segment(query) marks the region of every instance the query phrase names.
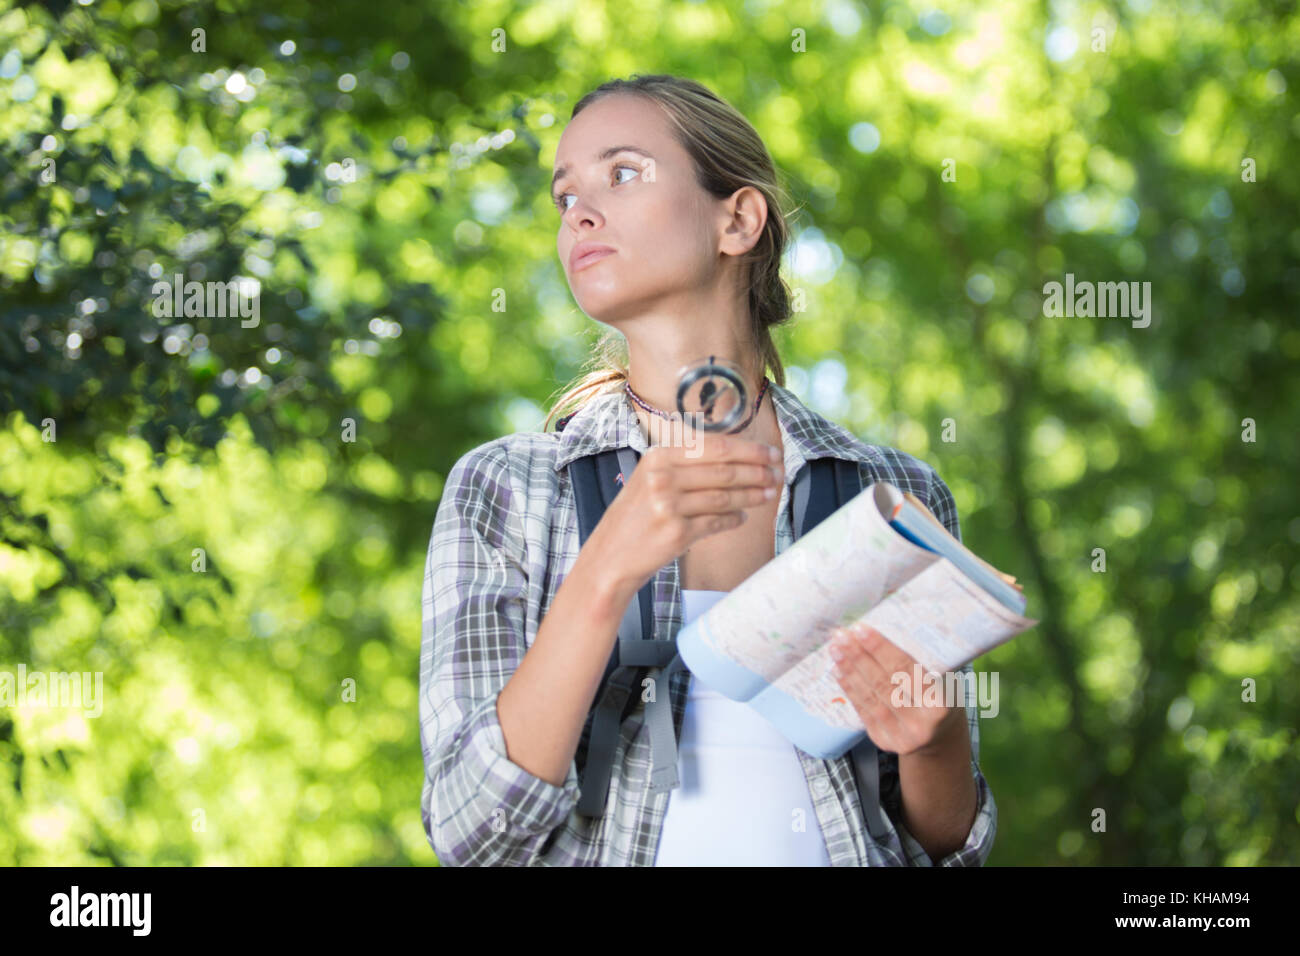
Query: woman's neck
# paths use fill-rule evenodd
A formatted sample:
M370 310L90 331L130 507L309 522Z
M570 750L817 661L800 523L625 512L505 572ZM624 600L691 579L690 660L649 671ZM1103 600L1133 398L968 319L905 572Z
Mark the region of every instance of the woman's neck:
M697 431L682 423L679 416L675 414L672 421L646 411L625 395L626 400L632 406L648 446L681 444L690 440L693 435L706 433L702 431ZM775 401L770 384L763 396L757 412L742 431L731 434L744 439L773 445L783 450L778 419L775 410ZM747 411L746 417L753 413L752 405Z

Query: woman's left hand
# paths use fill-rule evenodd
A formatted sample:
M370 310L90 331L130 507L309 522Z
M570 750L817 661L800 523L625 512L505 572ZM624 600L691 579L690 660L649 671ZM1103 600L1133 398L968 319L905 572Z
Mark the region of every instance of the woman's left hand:
M956 734L965 732L966 709L959 700L953 706L925 705L923 692L920 699L913 699L915 675L920 674L922 692L927 685L926 671L912 658L883 637L878 631L865 625L832 629L831 653L833 660L840 653L833 672L849 703L853 706L872 740L879 749L902 755L916 752L927 753L939 750ZM947 686L946 678L940 689Z

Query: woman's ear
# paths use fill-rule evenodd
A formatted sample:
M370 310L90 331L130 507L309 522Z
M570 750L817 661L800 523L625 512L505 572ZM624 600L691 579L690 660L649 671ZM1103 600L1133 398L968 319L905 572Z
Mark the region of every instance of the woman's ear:
M767 220L767 204L763 194L752 186L743 186L723 202L725 218L721 251L729 255L740 256L748 252L759 241Z

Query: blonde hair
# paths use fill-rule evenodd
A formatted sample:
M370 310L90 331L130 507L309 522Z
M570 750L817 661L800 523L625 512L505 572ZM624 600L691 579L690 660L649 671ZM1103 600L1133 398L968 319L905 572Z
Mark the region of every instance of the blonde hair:
M633 75L632 80L611 79L585 95L574 107L571 119L599 98L618 93L640 96L660 104L677 131L677 139L693 161L699 185L714 197L723 198L748 185L764 195L768 209L762 235L741 261L748 264L749 307L754 341L758 343L765 373L769 368L776 384L785 386L785 370L770 330L790 319L789 288L780 274L780 262L790 235L783 201L786 197L769 153L752 125L733 107L696 81L670 75ZM629 375L625 337L612 327L601 338L584 367L588 369L553 405L542 428L545 432L559 412L571 406L575 411L597 395L621 387Z

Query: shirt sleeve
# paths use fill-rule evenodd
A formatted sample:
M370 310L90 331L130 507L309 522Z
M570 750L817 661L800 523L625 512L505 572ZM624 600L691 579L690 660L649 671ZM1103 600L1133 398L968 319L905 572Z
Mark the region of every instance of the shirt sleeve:
M971 770L975 783L977 803L975 818L963 847L934 861L904 825L898 808L901 800L896 760L891 762L892 776L888 785L882 777L882 789L888 788L893 797L894 821L909 866L981 866L986 863L996 835L997 809L993 794L979 768L979 720L978 705L967 700L966 707L971 749ZM961 540L960 527L954 499L946 483L932 469L927 506L955 538ZM958 672L974 674L973 664L960 667Z
M538 777L509 759L496 708L497 697L525 654L526 552L521 514L514 509L525 501L513 493L505 447L491 442L461 457L449 473L433 526L423 583L419 716L425 775L422 797L422 823L441 865L534 865L549 835L563 823L578 802L578 779L572 764L563 787Z

